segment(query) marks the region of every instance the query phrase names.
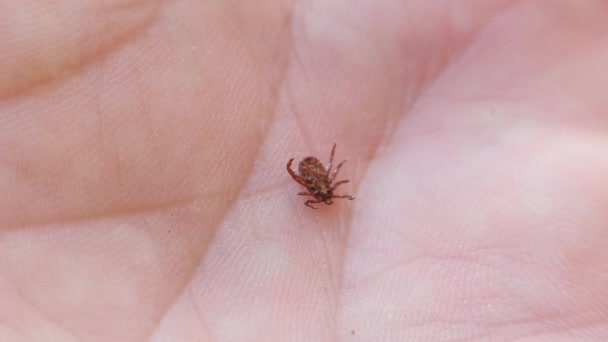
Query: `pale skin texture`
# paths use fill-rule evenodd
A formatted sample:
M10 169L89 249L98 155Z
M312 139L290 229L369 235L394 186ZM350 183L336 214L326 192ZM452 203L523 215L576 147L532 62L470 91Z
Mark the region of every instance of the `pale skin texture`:
M525 340L607 340L608 334L608 170L608 4L605 0L331 1L63 1L55 2L4 0L0 8L0 340L219 340L310 341L357 340ZM358 198L313 210L302 205L301 187L285 172L286 160L316 155L324 162L334 141L339 142L335 160L349 159L339 176L352 181L339 189Z

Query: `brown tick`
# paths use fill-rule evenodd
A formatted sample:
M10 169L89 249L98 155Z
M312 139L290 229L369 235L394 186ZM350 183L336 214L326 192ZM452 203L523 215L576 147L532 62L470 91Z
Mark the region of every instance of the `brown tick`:
M323 165L317 158L310 156L305 158L299 162L297 175L291 168L292 163L295 158L290 159L286 166L288 172L295 181L307 188L308 192L301 192L297 195L308 196L313 196L315 200L307 200L304 204L312 209L318 209L311 204L323 202L328 205L333 204L333 198L347 198L352 201L356 196L346 195L335 195L333 192L338 186L349 182L349 180L343 180L333 183L340 169L346 160L339 163L333 172L331 172L336 146L335 142L330 155L328 168L326 169Z

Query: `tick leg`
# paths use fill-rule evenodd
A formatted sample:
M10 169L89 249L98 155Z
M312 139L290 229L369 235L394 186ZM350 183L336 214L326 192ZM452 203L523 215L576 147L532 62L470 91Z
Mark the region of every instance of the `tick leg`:
M290 159L286 166L286 168L291 177L297 182L303 186L307 187L306 186L306 184L302 178L296 174L295 174L291 168L292 163L295 158L291 158L293 159Z
M297 195L308 196L314 196L314 195L308 192L299 192L301 193L297 193Z
M336 189L339 185L344 184L349 182L349 180L341 180L343 181L339 181L333 184L333 186L331 188L332 191Z
M337 198L348 198L350 200L354 200L355 198L355 196L351 195L335 195L332 197Z
M334 156L335 151L336 147L336 143L334 143L334 144L331 151L330 158L327 170L328 174L330 172L332 167Z
M318 200L314 201L316 200L307 200L304 204L309 207L314 209L318 209L317 207L310 205L313 203L319 203L323 201Z
M330 182L333 182L335 179L340 169L344 164L347 160L345 160L338 164L338 165L334 171L330 179ZM329 174L329 171L328 172Z

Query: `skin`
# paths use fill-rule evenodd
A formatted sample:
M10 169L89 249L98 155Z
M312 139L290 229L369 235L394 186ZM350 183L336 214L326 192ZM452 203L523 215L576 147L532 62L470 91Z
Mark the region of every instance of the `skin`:
M605 0L331 1L138 1L132 0L43 2L3 0L0 7L0 340L153 340L240 340L288 341L380 340L603 341L608 339L608 119L608 38L607 4ZM325 156L333 141L338 141L340 158L350 160L339 176L352 181L339 189L358 197L310 211L295 194L303 189L285 173L285 160L295 155Z

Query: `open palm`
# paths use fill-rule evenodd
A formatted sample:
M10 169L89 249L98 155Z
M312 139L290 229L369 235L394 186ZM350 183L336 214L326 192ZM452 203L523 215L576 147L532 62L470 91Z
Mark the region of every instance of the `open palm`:
M262 341L381 340L447 340L608 339L608 175L608 72L608 6L603 0L461 1L148 1L118 0L111 2L65 1L46 6L4 1L0 33L0 340L258 340ZM303 188L291 179L284 166L289 159L313 155L326 164L335 141L337 162L348 158L336 180L351 179L337 192L356 195L356 200L339 199L316 210L304 206Z

